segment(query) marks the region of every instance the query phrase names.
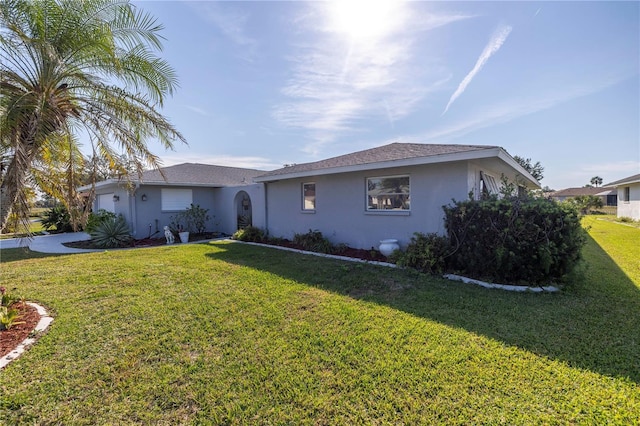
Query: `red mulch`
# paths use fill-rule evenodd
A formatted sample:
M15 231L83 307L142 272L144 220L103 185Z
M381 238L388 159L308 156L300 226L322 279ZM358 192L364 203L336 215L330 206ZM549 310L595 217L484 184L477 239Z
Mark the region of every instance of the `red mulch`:
M148 238L133 240L131 244L123 248L139 248L166 245L166 239L164 238ZM86 249L96 249L91 240L86 240L84 241L79 241L64 243L62 245L73 248ZM219 236L219 234L211 233L205 233L201 234L190 234L189 242L208 240L213 239ZM180 244L179 238L174 244Z
M389 260L378 251L372 248L371 250L359 249L348 247L341 247L340 249L329 254L360 259L368 261L374 261L385 262ZM303 247L295 244L291 241L286 239L281 240L269 241L263 243L269 245L274 245L296 249L305 250Z
M17 347L22 341L28 337L35 328L40 319L40 316L35 308L22 302L18 302L11 306L17 308L20 314L16 321L22 323L14 325L9 329L0 331L0 357L5 355Z

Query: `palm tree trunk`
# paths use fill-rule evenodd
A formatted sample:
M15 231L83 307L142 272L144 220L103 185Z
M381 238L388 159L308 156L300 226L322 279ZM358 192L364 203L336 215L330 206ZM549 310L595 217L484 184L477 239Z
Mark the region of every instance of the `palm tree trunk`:
M28 232L28 202L25 195L25 189L31 166L35 152L34 145L34 132L26 132L27 137L25 140L30 142L22 144L18 143L18 131L12 135L14 150L14 154L0 185L0 232L4 231L9 221L10 214L15 211Z
M5 175L0 186L0 232L3 232L9 220L9 218L14 206L18 200L19 193L18 189L20 184L23 184L27 174L26 170L21 172L16 169L17 165L14 157L8 167Z

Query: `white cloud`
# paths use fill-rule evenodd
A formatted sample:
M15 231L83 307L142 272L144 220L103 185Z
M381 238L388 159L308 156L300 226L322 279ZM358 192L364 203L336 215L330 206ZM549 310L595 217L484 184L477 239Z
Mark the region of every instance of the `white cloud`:
M468 18L462 15L440 16L436 15L420 16L409 8L413 4L402 2L386 2L384 7L395 6L393 10L385 11L384 15L388 22L376 33L376 26L368 26L365 18L370 15L375 17L379 14L353 13L341 17L342 21L332 21L324 8L330 8L332 3L321 2L312 4L313 9L298 24L314 31L315 41L305 44L297 37L296 55L289 58L292 65L291 77L281 91L285 99L273 107L272 116L285 126L306 130L309 144L301 150L316 156L324 147L346 133L362 131L365 119L378 119L392 126L395 121L412 113L419 102L432 91L440 89L449 76L447 70L441 66L425 66L425 59L414 57L415 38L419 30L427 30ZM344 19L358 20L352 29ZM362 7L372 7L365 3Z
M512 30L511 26L502 25L495 31L490 40L479 57L473 69L467 74L451 97L444 110L442 115L446 114L452 104L466 89L471 82L484 66L491 56L498 52L506 40Z
M201 108L195 106L189 105L183 105L183 107L199 115L206 117L212 117L212 114L211 114L207 111Z
M197 13L215 25L225 38L244 49L237 55L248 62L252 62L258 46L258 41L246 34L246 29L248 17L247 13L242 13L223 2L211 2L204 1L200 2L188 2L188 4L195 9Z
M533 97L512 99L498 104L490 105L483 105L481 110L465 119L432 130L422 134L404 137L404 139L418 140L423 143L436 142L444 142L461 137L474 131L510 121L517 118L550 108L573 99L592 94L618 83L627 77L621 75L616 78L602 79L595 83L557 89L551 92Z

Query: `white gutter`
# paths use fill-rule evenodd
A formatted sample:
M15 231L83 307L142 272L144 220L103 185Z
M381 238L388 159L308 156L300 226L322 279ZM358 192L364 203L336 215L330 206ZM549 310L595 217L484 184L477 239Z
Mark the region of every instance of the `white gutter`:
M422 157L415 157L404 159L354 165L302 171L254 178L254 182L271 182L281 180L333 174L373 170L400 167L444 163L448 162L472 160L484 159L496 157L509 165L537 187L540 187L539 182L507 153L505 150L499 147L485 149Z

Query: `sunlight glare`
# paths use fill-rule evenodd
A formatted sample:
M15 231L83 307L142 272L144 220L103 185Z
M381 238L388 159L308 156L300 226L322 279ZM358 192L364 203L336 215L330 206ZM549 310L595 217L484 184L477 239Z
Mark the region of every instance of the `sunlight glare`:
M402 22L401 8L404 2L396 0L339 0L330 3L330 29L338 33L344 34L353 41L377 39L385 37L395 30Z

